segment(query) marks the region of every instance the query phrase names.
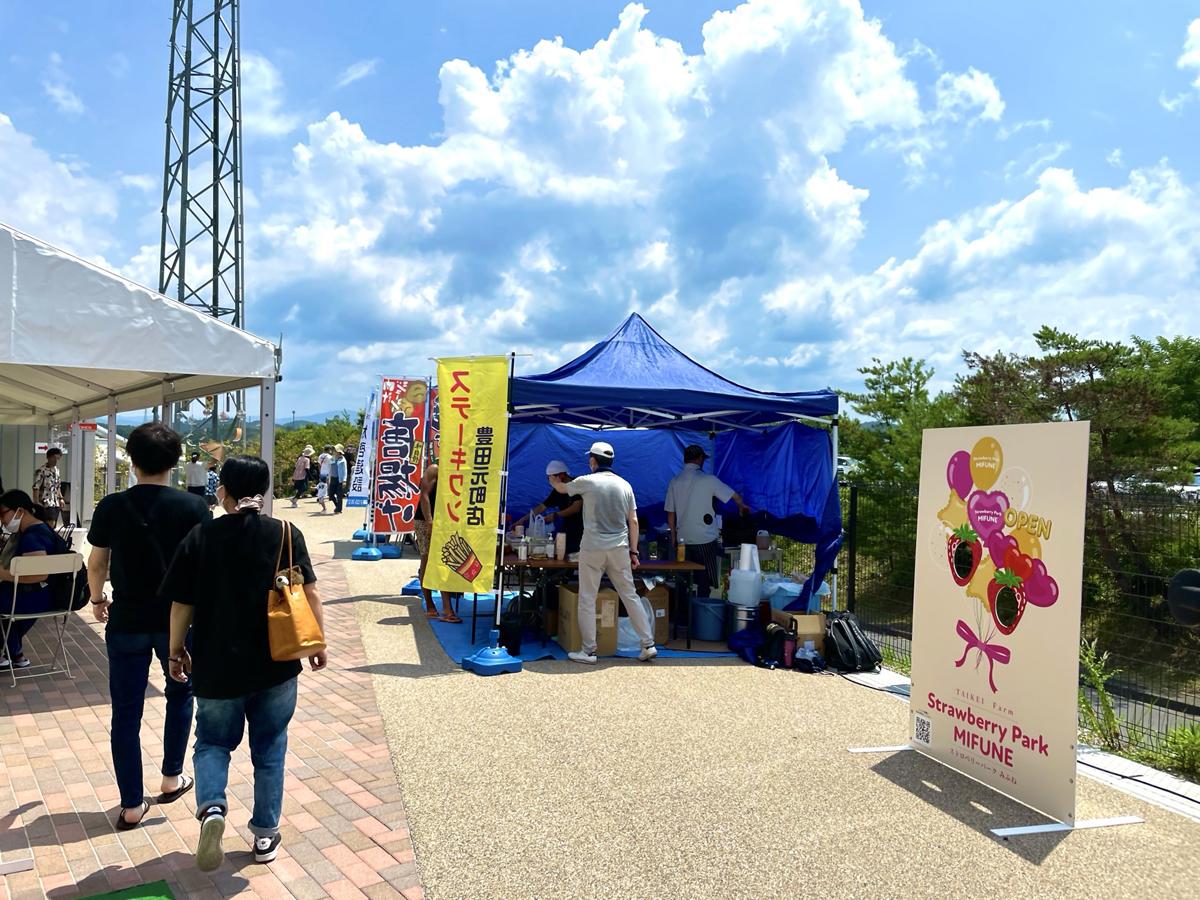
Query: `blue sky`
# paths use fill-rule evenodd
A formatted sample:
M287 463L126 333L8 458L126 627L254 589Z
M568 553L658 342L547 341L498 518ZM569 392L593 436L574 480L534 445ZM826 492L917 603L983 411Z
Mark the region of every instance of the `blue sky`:
M376 374L424 374L437 353L524 351L529 371L545 371L600 338L634 308L693 356L737 380L777 390L856 386L856 368L875 356L925 357L949 380L961 349L1023 350L1043 322L1103 337L1199 332L1200 22L1193 4L1074 4L851 3L835 0L590 2L246 3L242 12L249 327L267 337L285 336L285 370L279 405L302 412L356 405ZM29 4L0 0L0 219L148 283L155 282L170 3Z

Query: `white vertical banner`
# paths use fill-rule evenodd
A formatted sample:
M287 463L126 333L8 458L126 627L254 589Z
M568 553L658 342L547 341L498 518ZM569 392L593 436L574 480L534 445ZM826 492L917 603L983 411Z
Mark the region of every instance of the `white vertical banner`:
M1088 422L925 430L922 448L912 648L911 740L913 748L1065 824L1074 825L1079 646L1089 432Z
M353 468L349 480L349 489L345 502L346 506L366 508L369 504L371 492L371 474L373 470L374 450L376 441L377 389L373 388L370 394L365 411L364 423Z

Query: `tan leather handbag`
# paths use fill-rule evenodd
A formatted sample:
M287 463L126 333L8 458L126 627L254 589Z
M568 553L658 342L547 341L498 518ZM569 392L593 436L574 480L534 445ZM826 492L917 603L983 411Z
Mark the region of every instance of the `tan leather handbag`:
M276 661L301 660L326 649L324 637L310 606L304 587L302 571L293 564L292 526L284 521L280 549L276 564L277 574L267 599L269 644L272 659ZM287 548L288 564L286 569L280 568L285 543Z

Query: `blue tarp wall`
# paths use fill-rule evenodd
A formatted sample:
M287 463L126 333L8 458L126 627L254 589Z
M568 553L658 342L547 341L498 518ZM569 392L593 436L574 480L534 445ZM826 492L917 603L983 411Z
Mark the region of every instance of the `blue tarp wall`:
M708 433L676 429L648 430L607 429L602 432L566 426L512 423L510 436L508 510L515 519L543 501L550 491L544 470L549 459L563 459L573 475L587 474L587 450L596 439L610 442L616 451L615 470L633 485L640 514L646 517L653 529L665 525L664 500L668 483L682 467L682 448L694 443L705 447L712 457L706 467L740 493L753 512L757 525L776 534L816 545L816 568L793 608L806 608L814 586L819 584L832 565L841 543L841 511L834 476L829 433L794 422L757 432L736 429L719 433L714 440ZM726 516L738 514L731 503L719 511Z

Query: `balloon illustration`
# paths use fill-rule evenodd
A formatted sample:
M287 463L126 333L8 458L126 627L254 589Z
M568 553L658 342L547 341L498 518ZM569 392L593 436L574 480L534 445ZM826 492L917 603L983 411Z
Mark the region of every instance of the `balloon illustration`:
M1026 510L1032 498L1032 487L1028 473L1024 468L1014 466L1003 470L995 486L1009 497L1012 508L1019 511Z
M1003 452L1001 446L994 438L988 436L980 439L974 446L970 455L970 472L974 483L979 489L986 491L990 490L997 480L1003 467Z
M1036 559L1042 557L1042 549L1040 539L1034 534L1025 529L1022 529L1012 533L1022 553Z
M966 500L972 490L973 484L971 469L971 456L966 450L959 450L950 457L947 468L947 481L951 489L955 491L961 500Z
M1012 550L1019 550L1019 544L1015 537L998 531L991 534L989 538L984 542L995 569L1004 567L1008 554Z
M1033 559L1031 573L1025 580L1024 584L1027 601L1034 606L1043 607L1051 606L1058 600L1059 588L1054 578L1050 576L1043 561L1039 559Z
M967 523L967 507L956 491L952 490L949 495L948 504L938 512L938 519L951 531Z
M992 534L1002 530L1004 525L1004 515L1009 506L1008 497L1000 492L975 491L969 498L967 505L969 523L985 544Z

